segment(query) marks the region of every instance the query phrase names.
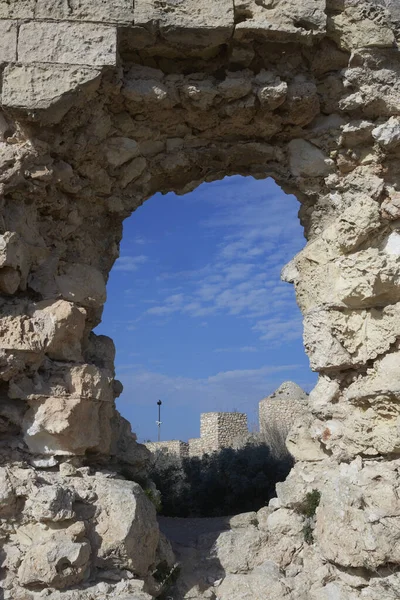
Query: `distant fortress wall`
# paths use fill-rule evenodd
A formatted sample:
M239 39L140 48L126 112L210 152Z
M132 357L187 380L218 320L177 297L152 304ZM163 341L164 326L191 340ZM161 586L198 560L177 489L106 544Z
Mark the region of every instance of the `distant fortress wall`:
M207 453L211 453L227 447L234 446L236 441L241 438L245 440L249 433L246 414L237 412L210 412L201 414L200 421L200 437L190 439L186 442L175 440L171 441L149 442L145 444L149 450L153 452L160 450L181 458L190 457L200 457ZM308 410L308 396L299 386L292 382L285 382L272 394L259 402L259 422L260 432L267 434L272 426L287 432L296 420L300 419Z
M145 444L150 451L163 450L169 453L172 453L183 458L187 456L201 456L206 453L210 453L232 445L238 437L245 436L248 434L247 414L234 412L212 412L201 414L200 427L200 438L189 439L188 443L176 440L172 441L149 442Z
M289 381L284 383L272 394L259 402L259 421L260 433L268 434L271 428L279 429L288 432L295 422L300 419L309 410L308 405L308 396L301 387L294 383Z

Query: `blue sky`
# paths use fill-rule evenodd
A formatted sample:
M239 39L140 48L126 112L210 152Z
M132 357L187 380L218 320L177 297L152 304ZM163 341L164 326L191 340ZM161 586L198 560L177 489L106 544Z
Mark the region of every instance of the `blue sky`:
M284 381L291 379L309 391L316 381L303 348L300 312L296 304L293 287L280 281L280 269L306 244L297 215L299 204L293 196L285 195L271 179L263 180L237 176L200 186L185 196L156 194L125 221L120 258L116 261L107 286L108 296L101 325L95 331L113 337L117 349L116 372L125 390L117 402L118 409L130 422L140 441L157 438L157 400L162 399L162 439L186 439L199 436L200 412L237 410L248 414L250 426L257 421L257 402L275 389Z

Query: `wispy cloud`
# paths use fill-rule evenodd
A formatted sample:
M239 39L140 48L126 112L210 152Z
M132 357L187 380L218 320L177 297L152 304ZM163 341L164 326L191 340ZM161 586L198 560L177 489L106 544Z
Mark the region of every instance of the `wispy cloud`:
M265 192L260 192L261 188L258 182L234 178L221 182L224 191L220 195L206 186L201 186L197 194L184 197L183 201L213 203L212 215L201 223L203 230L221 238L213 257L197 269L184 271L162 273L163 286L158 291L157 301L141 315L156 318L181 314L196 318L226 315L249 319L252 330L258 334L262 340L271 344L281 344L301 336L301 330L298 326L298 311L291 286L280 281L280 270L302 248L298 219L287 218L288 207L292 208L296 200L292 197L285 196L270 184L265 184ZM179 293L172 293L176 287L180 283Z
M129 272L138 271L139 267L148 262L148 257L144 255L139 255L135 256L122 256L118 258L113 268L117 271L124 271Z
M175 377L158 372L143 369L137 364L126 364L119 367L118 375L124 386L124 402L128 404L132 400L136 404L146 405L154 402L154 398L160 397L175 407L187 405L189 399L191 405L196 406L201 411L227 411L237 409L253 411L258 401L273 391L279 384L285 380L285 372L292 372L298 370L301 377L301 367L296 364L291 364L275 366L266 366L256 369L247 369L222 371L205 378Z

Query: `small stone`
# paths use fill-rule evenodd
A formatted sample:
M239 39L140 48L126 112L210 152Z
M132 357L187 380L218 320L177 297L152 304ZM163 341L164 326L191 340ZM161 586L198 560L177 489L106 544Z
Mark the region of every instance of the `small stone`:
M327 176L333 169L334 162L326 156L320 149L303 139L296 139L291 141L288 145L290 165L291 171L294 176L313 177Z
M58 462L54 456L48 456L50 457L42 458L31 458L30 462L32 466L33 466L40 469L45 469L55 467L58 463Z
M76 467L74 467L71 463L67 462L62 462L59 467L59 470L61 477L72 477L79 476L79 474L77 471Z
M372 130L372 135L377 142L382 146L387 149L391 149L398 146L400 142L400 117L391 117L390 119L381 125Z
M139 145L135 140L124 137L115 137L110 139L107 141L106 154L107 159L111 166L117 167L122 165L140 154Z
M389 197L385 198L386 199L382 202L381 209L381 213L383 218L390 220L396 220L400 218L400 192L392 192Z
M128 187L127 185L138 178L142 174L145 169L147 165L147 160L143 157L138 157L132 161L127 165L123 168L121 176L121 184L122 188Z

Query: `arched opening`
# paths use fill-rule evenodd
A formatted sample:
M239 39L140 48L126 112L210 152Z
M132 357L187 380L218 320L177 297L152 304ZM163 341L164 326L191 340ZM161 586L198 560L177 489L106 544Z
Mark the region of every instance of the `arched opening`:
M282 269L306 244L298 218L299 204L294 196L287 195L270 179L235 176L203 185L182 196L158 194L144 203L125 222L120 254L111 273L107 288L108 296L101 323L94 333L112 336L116 345L116 375L125 388L117 402L117 408L130 423L140 442L145 443L152 453L150 475L158 487L157 506L161 514L169 516L218 516L261 509L275 493L275 484L286 476L292 463L285 446L285 438L294 420L301 420L307 410L304 393L298 398L296 386L279 389L275 400L263 400L290 379L309 393L317 378L310 370L302 339L301 313L296 303L293 287L280 279ZM162 399L161 421L158 425L158 399Z
M306 350L320 378L312 394L312 416L290 439L297 464L278 491L278 499L263 510L232 522L226 536L206 538L221 569L199 573L204 565L200 544L185 575L191 598L217 597L222 600L246 596L376 598L398 596L399 532L399 316L399 116L398 13L393 2L282 2L225 1L217 3L131 1L108 2L3 2L0 11L6 66L1 71L0 166L1 212L1 433L0 508L5 600L40 595L74 597L133 596L146 600L158 595L174 560L157 524L154 507L135 480L146 472L148 456L114 406L120 388L114 377L113 340L93 333L101 318L107 276L118 255L123 220L156 192L184 194L202 184L235 175L271 178L299 199L308 244L288 270L304 317Z
M306 243L297 216L299 206L294 197L285 195L272 180L256 180L252 178L233 177L204 185L183 196L158 195L150 199L125 222L120 256L112 270L108 284L108 298L97 333L112 336L116 345L116 373L125 390L117 401L119 411L129 420L140 441L157 441L157 401L161 396L163 403L162 441L199 437L200 412L227 411L247 412L250 426L258 421L258 401L271 393L285 380L292 379L310 392L316 377L311 373L302 343L301 315L296 303L292 286L280 281L280 271Z

